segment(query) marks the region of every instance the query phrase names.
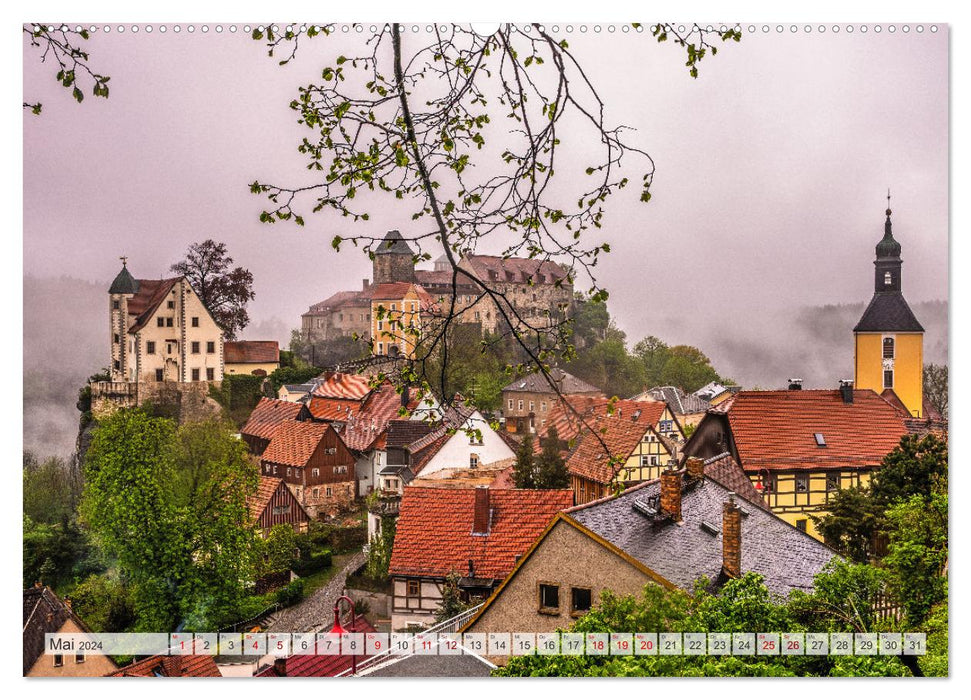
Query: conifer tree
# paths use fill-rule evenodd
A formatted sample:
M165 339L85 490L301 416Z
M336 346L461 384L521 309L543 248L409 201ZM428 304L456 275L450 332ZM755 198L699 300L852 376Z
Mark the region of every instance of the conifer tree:
M531 489L536 488L536 468L532 434L527 431L524 435L516 454L516 461L513 473L513 478L516 488L525 489Z
M536 488L549 489L560 489L569 488L570 484L569 474L564 460L560 453L560 443L557 429L551 426L543 445L543 450L538 460L535 471L536 475Z

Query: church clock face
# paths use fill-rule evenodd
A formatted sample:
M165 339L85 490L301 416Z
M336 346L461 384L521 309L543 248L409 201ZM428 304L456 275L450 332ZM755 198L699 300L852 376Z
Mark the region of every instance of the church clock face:
M884 370L893 370L894 366L894 360L891 358L883 359L882 364Z

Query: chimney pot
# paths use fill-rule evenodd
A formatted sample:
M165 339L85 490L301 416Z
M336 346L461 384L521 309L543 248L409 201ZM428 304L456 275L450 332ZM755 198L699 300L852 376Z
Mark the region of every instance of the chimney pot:
M660 506L662 511L670 515L674 521L681 522L681 476L680 472L672 468L668 469L661 473L660 480Z
M735 501L735 492L729 492L728 499L723 505L722 539L723 555L723 571L728 577L737 578L741 576L741 512Z
M685 463L687 475L693 480L698 480L704 477L704 463L702 459L695 457L689 457Z
M472 532L475 534L488 534L490 522L490 508L489 489L486 487L479 487L474 490L474 502L473 525Z

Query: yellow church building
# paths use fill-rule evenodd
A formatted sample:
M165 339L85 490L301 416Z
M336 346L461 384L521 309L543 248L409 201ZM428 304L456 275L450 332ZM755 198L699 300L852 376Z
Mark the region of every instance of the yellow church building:
M854 329L855 343L855 386L859 389L871 389L880 395L891 390L914 418L923 418L923 329L902 295L901 272L901 246L892 235L891 211L888 207L886 211L885 234L876 247L874 295L860 320Z

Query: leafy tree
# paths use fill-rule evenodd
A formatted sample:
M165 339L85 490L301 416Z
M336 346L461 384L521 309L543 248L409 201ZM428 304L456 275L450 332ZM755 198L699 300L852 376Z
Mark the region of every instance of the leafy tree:
M75 582L91 574L104 571L107 566L100 551L85 531L78 527L76 523L66 517L59 523L37 523L24 513L23 520L23 556L22 583L25 588L39 581L56 589L69 588Z
M828 507L829 513L821 517L811 516L818 530L826 542L853 561L861 563L867 563L875 554L875 537L886 530L885 505L874 499L868 487L853 487L836 492Z
M639 358L644 367L645 373L645 383L649 388L664 385L664 367L670 356L670 347L660 339L652 335L641 340L633 347L633 354Z
M611 320L605 300L591 300L585 295L578 292L575 296L575 304L572 319L572 339L576 347L580 350L591 347L597 343L606 339Z
M581 379L601 389L609 396L627 397L640 392L644 387L644 371L640 363L628 353L621 331L609 333L607 339L578 354L576 359L567 366L567 371Z
M662 369L661 384L679 387L687 393L692 393L709 383L720 379L717 373L711 365L709 358L702 352L693 346L677 345L668 349L667 358Z
M90 83L91 94L105 98L109 95L108 83L111 77L97 73L89 66L89 54L81 48L78 39L85 40L89 39L89 32L85 29L71 28L64 24L59 25L35 23L21 25L24 35L28 38L29 46L39 52L41 61L45 62L50 58L58 68L55 78L65 88L70 90L73 98L79 103L83 101L87 87L82 88L82 83ZM42 104L38 102L30 103L23 101L23 109L30 110L32 114L39 115L42 110Z
M171 267L171 271L183 276L187 279L228 340L234 340L239 332L249 324L249 316L245 306L256 296L253 290L253 276L250 271L241 267L232 268L234 260L229 254L226 244L208 239L191 245L184 259Z
M188 629L203 629L231 616L241 601L244 585L252 579L253 534L245 500L255 489L258 473L226 425L215 422L177 427L171 420L149 417L139 409L120 409L99 424L85 459L85 485L81 514L109 553L116 557L121 575L129 588L136 617L135 631L171 630L181 620Z
M923 628L927 635L927 655L917 658L920 668L924 675L930 677L948 677L948 644L949 640L948 629L948 603L946 599L931 609Z
M543 443L543 449L536 463L535 470L535 478L536 488L545 489L565 489L570 487L570 477L564 460L560 452L559 444L560 442L558 432L555 426L550 426L546 438Z
M74 589L71 595L73 609L84 622L95 632L125 632L131 627L135 619L134 605L129 592L122 582L105 574L89 576Z
M365 576L373 582L387 582L389 578L389 569L396 530L396 519L391 516L382 516L381 521L380 531L373 536L370 542L365 565Z
M886 512L890 523L888 553L883 562L890 573L891 589L906 611L907 623L916 627L925 621L933 607L947 599L948 523L948 498L946 493L935 493L929 500L917 495L896 504Z
M873 631L877 618L874 606L875 597L885 590L888 579L887 571L868 564L856 564L834 558L814 579L814 588L812 592L794 592L791 598L790 607L795 620L807 629L832 632L864 632Z
M34 521L40 523L58 523L65 519L72 517L80 497L81 485L77 474L59 457L51 457L40 463L31 452L23 452L23 512Z
M365 359L370 355L370 347L364 340L349 336L338 336L330 339L319 339L312 342L301 340L295 346L291 339L291 347L298 347L300 360L317 367L328 368Z
M442 597L439 604L434 613L434 619L437 624L450 619L471 608L480 602L477 598L466 599L458 584L460 577L457 572L453 571L446 576L442 591Z
M318 376L322 373L322 369L318 367L305 366L303 367L281 367L275 370L269 375L269 379L273 388L278 391L283 385L299 384L306 383Z
M537 475L536 461L534 451L534 443L532 434L528 431L524 434L516 453L516 459L512 476L516 488L523 489L536 489Z
M949 396L948 377L948 365L927 364L923 369L923 391L924 397L941 415L946 421L948 417L948 400Z
M266 538L262 543L261 573L266 574L290 571L298 556L297 537L292 527L287 524L279 524L272 527Z
M948 454L947 443L933 434L928 434L922 437L917 435L907 435L901 438L899 445L882 460L880 468L874 473L872 490L873 496L878 502L888 505L898 500L908 498L913 495L930 496L937 482L947 476L948 464Z

